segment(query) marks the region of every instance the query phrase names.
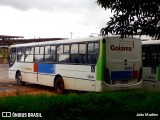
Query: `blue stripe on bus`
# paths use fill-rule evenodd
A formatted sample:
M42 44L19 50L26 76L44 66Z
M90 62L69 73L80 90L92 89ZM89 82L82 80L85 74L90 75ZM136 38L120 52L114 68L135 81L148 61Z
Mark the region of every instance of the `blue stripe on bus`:
M55 74L55 64L45 64L41 63L39 64L38 65L38 72L42 73Z
M127 80L131 79L133 74L132 75L132 71L111 71L111 80Z

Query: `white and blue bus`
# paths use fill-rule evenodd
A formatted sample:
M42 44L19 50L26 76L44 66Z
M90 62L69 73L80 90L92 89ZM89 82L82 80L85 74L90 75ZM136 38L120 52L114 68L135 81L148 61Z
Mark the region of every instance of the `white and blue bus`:
M17 84L22 85L26 83L32 83L54 87L57 92L61 94L65 90L95 91L101 92L102 91L114 90L127 89L133 89L141 87L142 81L142 71L141 40L134 38L126 38L122 39L118 36L110 36L108 37L93 37L77 39L70 39L53 41L32 43L12 45L9 48L9 67L10 65L9 74L9 78L17 80Z

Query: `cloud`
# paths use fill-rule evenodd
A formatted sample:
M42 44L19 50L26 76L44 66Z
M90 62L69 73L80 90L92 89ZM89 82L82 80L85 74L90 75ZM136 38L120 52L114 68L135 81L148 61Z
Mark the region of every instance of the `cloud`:
M98 24L101 25L97 28L101 28L102 24L105 25L106 23L104 19L105 14L106 16L106 21L108 21L110 16L111 16L110 11L106 11L102 8L96 3L96 0L0 0L0 5L3 6L10 6L14 8L19 10L26 11L33 9L36 9L42 11L48 11L53 13L64 13L69 14L67 13L75 14L75 16L79 16L79 21L77 22L82 22L83 25L94 25ZM74 17L73 19L75 19Z
M64 35L65 33L69 34L69 32L74 32L73 36L76 36L76 33L79 34L89 34L92 32L98 32L99 34L100 29L105 26L111 15L110 11L105 11L104 9L97 5L96 0L0 0L0 15L4 18L0 20L1 30L0 32L4 34L6 33L9 34L14 32L14 34L20 34L22 33L39 36L46 35L48 36L53 34L57 36Z
M80 10L85 9L83 8L87 9L94 8L96 4L95 1L96 0L0 0L0 5L2 6L6 5L4 6L10 6L16 9L22 10L26 10L35 9L33 8L40 10L58 10L56 9L61 10L69 10L73 9L77 11Z
M33 3L32 5L33 1L29 0L0 0L0 5L3 6L10 6L16 9L23 10L28 10L33 8Z

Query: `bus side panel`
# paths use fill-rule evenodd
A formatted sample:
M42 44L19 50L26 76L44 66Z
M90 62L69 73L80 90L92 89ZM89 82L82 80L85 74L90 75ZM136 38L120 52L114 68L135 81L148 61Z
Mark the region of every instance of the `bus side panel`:
M53 75L39 73L38 75L38 79L37 83L43 85L54 87L53 86L54 81L53 83L54 80L54 77L56 76L51 76Z
M22 74L22 80L26 82L33 83L37 84L37 75L35 73L21 72Z
M102 81L105 80L105 75L106 61L106 47L105 42L104 44L102 40L100 40L100 47L99 56L96 67L96 80Z
M38 74L38 76L37 83L40 84L48 86L53 86L53 80L54 80L52 75L55 74L55 70L56 66L55 64L39 63L38 66L37 70Z
M22 76L22 80L26 82L35 83L37 83L37 77L35 75L34 70L34 66L33 68L34 63L26 63L28 64L24 63L17 63L20 65L18 66Z
M93 65L76 65L76 90L92 91L95 91L95 66Z
M12 79L17 79L15 78L16 76L17 66L16 68L17 64L16 62L15 62L12 67L9 68L9 72L8 75L9 73L9 78Z
M9 74L9 78L11 79L15 79L16 75L16 72L19 71L21 73L22 79L24 82L37 83L37 77L35 75L34 70L33 63L26 63L28 64L21 62L17 62L19 63L15 63L12 67L11 69L10 67Z
M89 80L80 79L76 79L76 90L89 91L95 91L95 81Z
M17 70L12 70L10 69L8 73L9 75L9 79L15 79L16 71Z
M57 75L57 74L61 75L64 81L65 89L71 89L75 90L76 89L75 74L75 65L56 64L56 70L55 74Z

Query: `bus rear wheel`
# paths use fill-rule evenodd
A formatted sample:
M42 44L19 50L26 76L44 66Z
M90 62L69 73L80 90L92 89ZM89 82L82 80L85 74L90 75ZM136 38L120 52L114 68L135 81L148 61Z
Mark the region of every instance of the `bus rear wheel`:
M65 91L64 86L64 82L62 77L58 77L55 82L55 91L60 94L64 93L64 89Z
M22 81L22 77L20 71L19 74L18 72L16 76L17 84L17 85L22 86L26 85L24 84L26 83Z

